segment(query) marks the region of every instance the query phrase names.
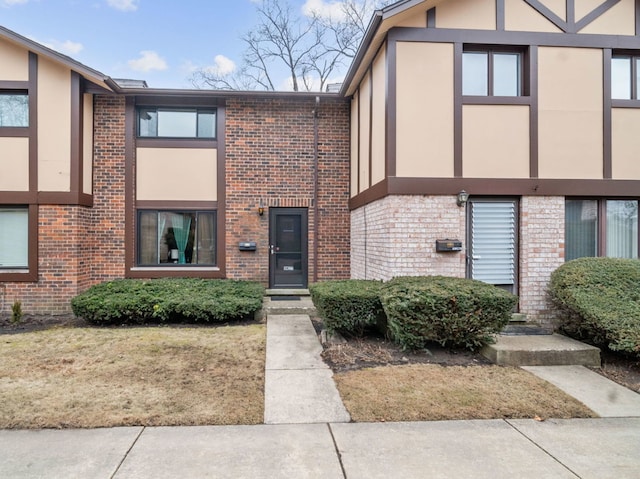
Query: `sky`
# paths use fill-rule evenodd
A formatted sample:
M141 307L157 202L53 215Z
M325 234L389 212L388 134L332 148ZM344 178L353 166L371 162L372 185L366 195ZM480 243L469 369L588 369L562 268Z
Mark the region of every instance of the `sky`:
M217 68L227 71L240 64L244 47L240 37L258 23L254 0L0 0L0 25L30 39L47 46L113 78L145 79L151 88L193 88L190 78L195 68ZM336 7L337 2L333 0L290 0L293 6L303 12L309 11L310 7L327 10ZM285 90L288 83L285 73L277 81Z

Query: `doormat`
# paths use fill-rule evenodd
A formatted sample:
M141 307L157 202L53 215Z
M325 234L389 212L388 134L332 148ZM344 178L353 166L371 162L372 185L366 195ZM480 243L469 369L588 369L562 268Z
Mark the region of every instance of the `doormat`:
M289 296L283 295L285 296L279 295L281 296L272 296L270 297L271 301L299 301L301 300L300 296Z

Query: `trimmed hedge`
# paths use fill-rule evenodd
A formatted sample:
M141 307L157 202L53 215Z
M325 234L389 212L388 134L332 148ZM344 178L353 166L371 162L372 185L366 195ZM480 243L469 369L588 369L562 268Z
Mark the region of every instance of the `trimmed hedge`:
M394 340L406 349L418 349L426 347L429 342L436 342L443 346L465 347L469 349L476 349L491 340L491 335L498 333L508 323L517 300L515 295L491 285L475 280L437 276L397 277L385 284L381 291L381 299L387 318L389 331Z
M587 340L597 345L607 346L610 350L640 355L640 261L632 259L606 258L580 258L566 263L552 273L549 289L553 302L562 313L560 328L570 336Z
M117 280L96 285L72 299L71 306L75 315L95 324L105 324L179 322L223 322L253 318L254 314L262 307L264 288L258 283L230 280L210 280L180 278L174 279L140 280Z
M362 336L367 328L377 326L380 322L384 322L384 313L379 295L382 285L381 281L367 280L335 280L312 284L309 288L312 300L328 331L357 336Z

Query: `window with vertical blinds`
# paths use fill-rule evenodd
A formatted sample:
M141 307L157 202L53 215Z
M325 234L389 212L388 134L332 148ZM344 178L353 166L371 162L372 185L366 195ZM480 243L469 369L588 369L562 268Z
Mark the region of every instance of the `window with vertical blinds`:
M601 256L627 258L638 258L638 200L579 199L567 199L565 203L565 261L583 257Z
M516 204L512 201L507 202L473 202L471 208L471 230L472 252L471 271L473 279L496 285L511 285L515 284L516 258Z
M0 269L16 269L28 267L28 208L0 208Z

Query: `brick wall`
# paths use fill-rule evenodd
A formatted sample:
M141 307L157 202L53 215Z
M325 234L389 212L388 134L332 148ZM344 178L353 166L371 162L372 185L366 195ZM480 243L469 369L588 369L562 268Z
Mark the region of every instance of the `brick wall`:
M94 155L93 178L93 207L91 211L91 229L89 239L91 254L91 284L93 284L124 277L125 271L125 98L118 96L96 96L94 103Z
M564 197L523 197L521 201L520 228L520 311L527 314L527 320L535 321L547 327L553 327L554 315L548 295L547 290L551 273L557 268L564 263Z
M308 208L309 228L309 281L313 280L315 220L314 205L314 99L238 99L227 101L226 116L226 256L227 276L231 278L257 280L267 285L269 258L269 219L268 211L270 207L293 207ZM348 204L349 138L348 105L342 101L327 101L323 99L319 107L318 129L319 181L318 208L319 215L318 234L318 279L346 278L349 274L349 219ZM257 252L240 252L237 246L240 241L257 241ZM262 204L265 208L264 216L258 216L258 207Z
M351 245L351 277L362 279L377 279L388 280L395 276L424 275L440 275L465 277L465 257L463 252L439 253L435 251L435 239L455 238L464 241L465 235L465 209L457 207L455 196L389 196L353 211L351 215L352 240Z

